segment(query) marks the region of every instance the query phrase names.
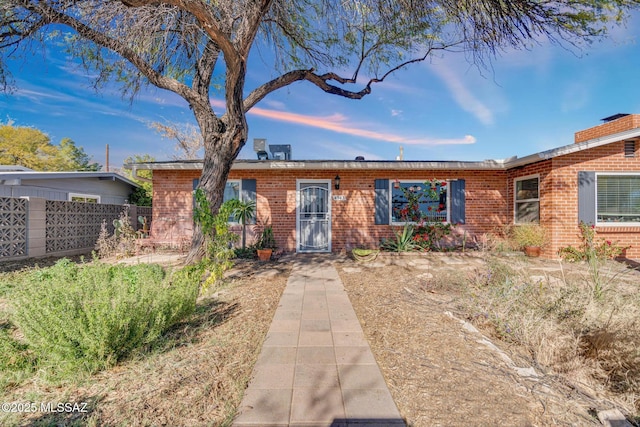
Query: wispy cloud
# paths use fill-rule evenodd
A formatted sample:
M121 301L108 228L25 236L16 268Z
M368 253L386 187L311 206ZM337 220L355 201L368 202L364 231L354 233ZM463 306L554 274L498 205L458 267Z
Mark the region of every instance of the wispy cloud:
M561 103L561 111L564 113L579 110L586 106L590 99L589 89L591 85L575 82L568 85L564 91Z
M328 151L336 155L332 157L343 158L354 158L358 156L362 156L369 160L383 160L382 157L361 147L355 146L351 144L342 144L329 141L322 141L322 147L323 151ZM324 158L330 158L333 156L328 156L325 154Z
M435 63L430 64L430 68L434 73L440 77L450 91L456 102L462 109L472 114L482 123L486 125L491 125L495 122L493 112L466 87L462 80L451 67L447 66L445 62L439 61Z
M387 142L411 145L422 145L426 146L437 145L451 145L472 144L477 141L473 136L467 135L461 138L446 139L442 138L416 137L409 137L391 133L360 128L349 122L346 116L339 114L334 114L326 116L319 116L305 115L256 107L253 107L247 114L278 121L332 131L338 133L360 137ZM213 107L224 108L224 102L220 100L211 100Z
M391 116L393 117L397 117L402 115L403 111L398 109L392 109L391 112Z

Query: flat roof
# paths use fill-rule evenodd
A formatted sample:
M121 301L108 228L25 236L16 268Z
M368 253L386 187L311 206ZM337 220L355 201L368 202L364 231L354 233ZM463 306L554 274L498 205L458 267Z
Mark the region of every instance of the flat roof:
M80 179L95 178L101 180L120 181L134 187L139 187L139 185L125 177L114 172L52 172L30 171L8 171L4 172L0 171L0 184L7 180L30 180L53 179Z
M450 161L408 160L404 161L392 160L287 160L278 160L236 159L232 166L231 170L276 170L297 169L314 170L327 169L350 170L464 170L506 170L601 146L619 141L640 138L640 128L639 128L585 141L580 143L575 143L521 157L514 156L506 159L501 159L477 161ZM147 170L201 170L204 165L203 159L195 159L127 164L123 166L128 169Z

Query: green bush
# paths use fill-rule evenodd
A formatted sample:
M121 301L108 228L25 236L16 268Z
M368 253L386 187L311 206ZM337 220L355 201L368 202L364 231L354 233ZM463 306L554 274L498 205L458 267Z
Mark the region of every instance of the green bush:
M26 344L15 339L12 335L10 330L0 324L0 393L8 387L19 383L34 371L37 361L34 354L30 352Z
M68 260L61 260L52 267L28 274L15 295L15 309L14 320L24 335L29 346L43 363L55 368L58 373L81 370L91 372L112 366L138 349L152 343L169 328L193 312L198 294L201 274L189 266L168 276L159 265L112 266L104 264L78 265Z

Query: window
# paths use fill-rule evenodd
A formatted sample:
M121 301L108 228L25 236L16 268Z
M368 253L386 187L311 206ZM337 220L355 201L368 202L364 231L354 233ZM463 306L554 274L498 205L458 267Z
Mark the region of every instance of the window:
M226 183L223 198L223 203L229 200L235 199L240 200L241 196L240 197L241 191L241 180L228 180ZM234 223L238 223L231 214L227 222Z
M240 200L241 184L241 180L227 180L224 191L223 202L225 202L232 199L236 199Z
M100 203L100 196L94 195L89 195L73 193L69 193L68 197L69 201L79 202L90 203Z
M434 180L425 182L411 181L390 181L390 187L391 222L396 223L417 222L423 219L427 222L449 222L449 208L447 198L447 183L443 181Z
M596 174L596 214L597 222L607 224L633 223L640 224L640 175L614 175Z
M540 205L539 194L539 176L532 176L515 179L514 183L515 188L514 195L514 221L516 224L527 223L539 223L539 219L540 215L539 210Z

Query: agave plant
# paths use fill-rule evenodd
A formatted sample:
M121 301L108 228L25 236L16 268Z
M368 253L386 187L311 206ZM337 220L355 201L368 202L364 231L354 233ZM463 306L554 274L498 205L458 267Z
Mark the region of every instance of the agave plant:
M395 252L407 252L416 250L420 248L418 244L413 240L414 228L412 224L407 224L400 230L394 232L396 238L386 239L383 240L381 246L383 250Z

